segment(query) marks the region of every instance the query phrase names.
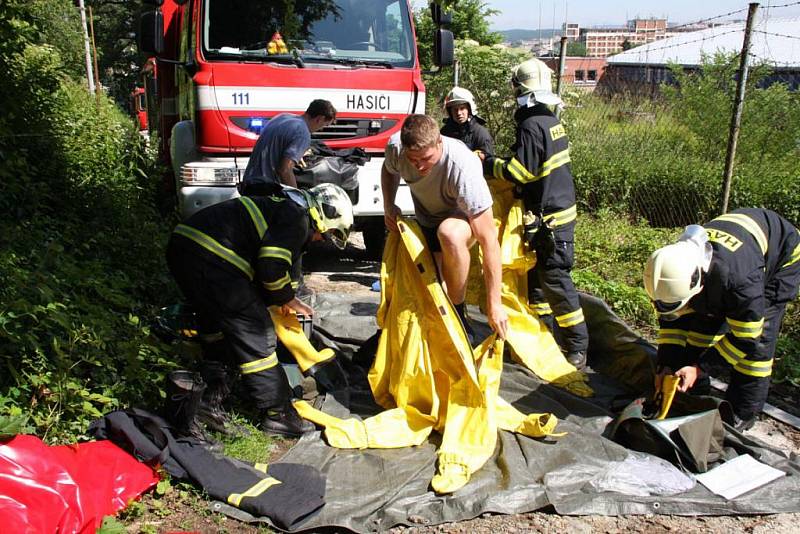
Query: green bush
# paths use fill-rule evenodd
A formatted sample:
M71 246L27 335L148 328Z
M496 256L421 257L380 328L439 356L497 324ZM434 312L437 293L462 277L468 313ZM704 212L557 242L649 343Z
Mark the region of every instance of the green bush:
M103 96L88 95L83 81L74 77L73 61L63 58L75 43L53 46L45 42L51 35L70 40L70 34L58 31L59 11L67 2L44 0L29 3L11 0L0 5L0 45L0 65L5 75L0 81L0 159L0 280L0 410L0 431L34 431L47 440L73 440L84 432L88 422L105 412L124 405L154 406L162 395L158 385L164 372L178 365L150 335L147 321L156 306L175 294L166 276L161 252L171 224L160 217L153 206L156 188L153 158L148 154L132 123ZM45 17L49 5L56 15Z

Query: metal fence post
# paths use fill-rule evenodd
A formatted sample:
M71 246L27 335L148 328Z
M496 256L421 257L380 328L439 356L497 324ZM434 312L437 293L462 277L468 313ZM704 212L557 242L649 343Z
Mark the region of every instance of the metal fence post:
M731 121L722 188L720 211L723 214L727 212L735 156L741 122L746 86L749 68L749 55L751 35L759 3L750 3L745 27L743 43L740 60L739 76Z
M562 36L560 43L560 53L558 71L558 76L557 83L556 92L560 97L562 90L562 83L564 75L565 69L567 50L567 45L568 39L566 36Z

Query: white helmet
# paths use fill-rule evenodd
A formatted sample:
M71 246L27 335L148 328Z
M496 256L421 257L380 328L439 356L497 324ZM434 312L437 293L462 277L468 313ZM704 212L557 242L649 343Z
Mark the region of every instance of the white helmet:
M526 61L518 65L512 69L512 85L514 89L515 97L519 98L530 94L536 102L548 105L559 105L563 104L562 100L552 91L552 70L543 62L534 58Z
M468 90L462 87L454 86L446 97L444 103L445 112L449 113L448 108L455 105L465 103L469 105L471 115L477 115L477 108L475 103L473 94Z
M704 251L693 242L685 241L681 241L661 248L652 253L646 263L643 276L645 289L659 314L673 316L683 309L690 300L703 289L703 281Z
M354 220L352 202L344 190L338 185L327 183L323 183L313 187L307 191L309 202L309 212L315 228L319 232L339 249L345 248Z

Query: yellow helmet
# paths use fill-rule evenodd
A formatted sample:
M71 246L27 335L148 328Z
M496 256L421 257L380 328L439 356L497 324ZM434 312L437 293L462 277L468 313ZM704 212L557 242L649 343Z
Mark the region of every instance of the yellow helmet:
M659 314L664 315L675 315L686 306L689 301L703 289L703 276L704 252L695 243L687 241L680 241L664 247L653 252L646 263L643 276L645 289Z
M464 88L456 86L448 93L444 101L445 111L449 114L448 108L457 104L465 104L469 105L471 115L477 115L477 109L473 95L470 91Z
M552 91L552 70L543 62L534 58L526 61L518 65L512 69L512 85L514 89L515 97L519 98L530 94L536 102L548 105L559 105L563 104L562 100Z
M354 220L352 202L344 190L338 185L327 183L323 183L308 189L309 205L309 211L316 230L329 240L339 249L345 248Z

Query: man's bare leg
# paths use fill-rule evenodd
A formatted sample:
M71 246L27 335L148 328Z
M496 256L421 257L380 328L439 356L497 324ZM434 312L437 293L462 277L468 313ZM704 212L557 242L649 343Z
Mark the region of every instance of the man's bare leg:
M475 242L470 225L465 219L448 218L439 225L437 234L442 248L441 255L435 254L442 259L436 258L438 267L448 295L454 305L463 304L466 294L466 287L470 264L470 249Z

